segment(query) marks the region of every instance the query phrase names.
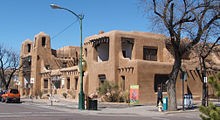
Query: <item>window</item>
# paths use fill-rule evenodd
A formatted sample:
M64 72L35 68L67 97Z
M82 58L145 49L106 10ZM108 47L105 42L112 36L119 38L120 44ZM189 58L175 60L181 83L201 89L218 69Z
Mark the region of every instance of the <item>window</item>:
M143 50L143 58L144 60L157 61L157 48L144 47Z
M162 91L165 92L167 92L167 87L166 83L169 78L169 75L156 74L154 80L154 91L157 92L157 90L158 86L162 87Z
M132 52L134 43L134 39L132 38L126 38L122 37L121 40L121 45L122 53L124 58L129 58L130 60L132 56Z
M78 58L78 52L76 50L76 58Z
M105 74L101 74L99 75L98 76L100 85L101 84L103 84L106 79L106 78Z
M93 46L95 49L94 53L95 51L93 58L94 56L94 60L98 61L96 62L108 61L109 57L109 37L102 37L102 38L91 40L90 41L92 42Z
M48 79L44 79L44 88L48 88Z
M45 47L46 43L46 37L42 37L42 46Z
M62 68L66 68L67 66L67 62L62 62Z
M87 57L87 48L85 48L85 57Z
M17 94L20 92L16 89L12 89L11 88L10 93Z
M124 92L125 90L125 76L121 76L121 88Z
M75 90L77 90L78 82L78 78L75 78Z
M122 50L123 57L126 58L126 51L124 50Z
M50 68L50 65L45 65L45 68L48 70L50 70L51 66Z
M35 38L34 43L34 48L36 45L36 40L37 38L35 36L34 40Z
M108 61L109 57L109 44L107 43L102 43L96 46L97 55L98 53L97 60L98 62L107 61Z
M28 54L31 50L31 44L27 44Z
M70 78L67 78L67 89L70 89Z

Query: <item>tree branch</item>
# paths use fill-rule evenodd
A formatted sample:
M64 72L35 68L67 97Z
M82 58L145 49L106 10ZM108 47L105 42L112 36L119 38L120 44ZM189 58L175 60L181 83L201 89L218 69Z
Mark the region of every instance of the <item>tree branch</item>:
M206 55L202 57L206 58L211 52L216 45L220 39L220 38L219 36L209 49Z
M156 0L153 0L154 8L154 13L160 17L160 18L164 18L158 11L157 13L157 9Z
M206 31L216 20L220 19L220 12L212 18L204 27L203 30Z

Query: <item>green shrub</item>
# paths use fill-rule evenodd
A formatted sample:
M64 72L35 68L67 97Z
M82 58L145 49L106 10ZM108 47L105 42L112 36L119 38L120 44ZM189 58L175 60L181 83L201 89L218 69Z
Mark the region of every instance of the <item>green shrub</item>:
M214 104L210 103L209 106L205 107L206 106L201 106L199 107L199 111L203 113L201 115L200 113L200 117L203 119L201 120L220 120L220 107L216 107Z
M213 94L217 97L220 97L220 82L219 84L220 76L220 72L219 74L218 72L217 77L216 79L214 76L212 76L208 78L208 82L211 86L213 90Z
M111 92L116 91L118 91L118 86L117 85L106 80L105 79L104 83L102 83L98 89L99 96L100 95L104 95Z
M120 92L119 97L119 102L124 102L129 103L130 102L129 93L128 91L122 91L124 92Z
M203 120L220 120L220 107L218 107L212 103L210 103L209 106L205 107L206 106L201 106L200 105L199 110L202 114L200 114L200 116L202 119ZM216 96L219 97L220 97L220 82L219 84L220 77L220 73L218 73L217 76L217 78L211 77L210 76L208 81L210 85L211 83L211 85L213 88Z
M98 89L98 93L100 97L104 99L104 101L111 102L129 102L129 92L125 91L123 91L119 90L119 89L118 85L115 84L106 80L105 82L104 80L104 84L103 82Z

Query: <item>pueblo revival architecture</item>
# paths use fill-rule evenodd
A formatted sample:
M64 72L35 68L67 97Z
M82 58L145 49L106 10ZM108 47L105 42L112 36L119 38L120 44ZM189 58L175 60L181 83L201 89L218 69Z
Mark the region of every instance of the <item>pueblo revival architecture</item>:
M157 87L162 85L164 97L166 94L166 82L171 71L174 60L170 51L171 48L169 42L166 42L167 37L163 35L151 33L141 32L110 31L105 33L101 31L99 34L88 37L84 40L83 51L83 57L86 62L87 68L84 72L83 79L83 87L85 95L89 96L90 95L96 93L98 87L105 81L110 81L118 85L122 91L129 91L131 85L139 85L139 104L155 103L157 96ZM23 95L41 96L41 95L53 93L62 95L63 93L67 93L75 99L78 99L78 95L80 88L79 74L78 67L80 48L73 46L68 46L55 50L51 48L50 41L50 36L42 32L35 36L33 41L29 40L25 40L22 45L20 57L20 64L22 65L22 69L19 75L20 81L20 90ZM202 83L198 73L201 72L196 69L200 67L195 52L192 51L190 54L185 55L182 66L187 74L187 78L184 82L184 89L185 93L192 93L194 99L201 99L202 95ZM206 60L212 61L206 64L213 69L207 71L207 75L213 75L215 72L220 70L220 52L212 52ZM181 101L182 97L182 82L178 76L176 87L177 97L178 101Z

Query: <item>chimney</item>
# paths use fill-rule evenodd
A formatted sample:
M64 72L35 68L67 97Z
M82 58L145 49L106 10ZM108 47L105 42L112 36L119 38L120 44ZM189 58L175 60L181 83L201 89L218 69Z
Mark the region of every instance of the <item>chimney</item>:
M99 33L99 35L104 33L104 31L102 30L100 31L99 31L98 35Z

